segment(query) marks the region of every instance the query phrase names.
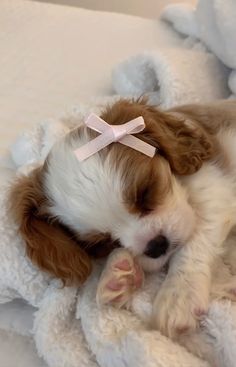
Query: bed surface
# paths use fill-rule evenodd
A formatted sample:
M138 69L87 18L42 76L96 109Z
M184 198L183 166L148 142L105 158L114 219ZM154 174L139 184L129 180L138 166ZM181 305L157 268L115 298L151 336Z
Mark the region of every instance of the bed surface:
M110 77L113 66L121 60L141 51L153 49L165 45L180 45L182 41L166 25L157 20L152 20L120 14L93 11L77 8L20 0L1 0L0 9L0 79L1 83L0 94L0 154L22 128L46 118L59 116L68 109L82 101L86 101L93 96L99 96L112 93Z

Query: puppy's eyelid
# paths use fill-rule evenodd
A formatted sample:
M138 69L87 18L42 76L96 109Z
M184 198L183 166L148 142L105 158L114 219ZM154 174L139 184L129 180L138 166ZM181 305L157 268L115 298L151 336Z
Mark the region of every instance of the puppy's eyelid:
M139 216L141 218L145 217L149 215L153 212L154 212L154 208L150 209L146 209L141 212Z

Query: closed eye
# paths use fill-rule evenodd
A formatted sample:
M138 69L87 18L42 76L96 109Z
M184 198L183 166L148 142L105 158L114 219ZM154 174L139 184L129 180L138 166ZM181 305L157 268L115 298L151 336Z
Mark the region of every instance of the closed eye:
M137 194L137 199L135 204L138 209L140 210L141 214L141 216L145 216L151 213L155 208L155 204L153 194L153 189L151 186L147 186L140 190Z

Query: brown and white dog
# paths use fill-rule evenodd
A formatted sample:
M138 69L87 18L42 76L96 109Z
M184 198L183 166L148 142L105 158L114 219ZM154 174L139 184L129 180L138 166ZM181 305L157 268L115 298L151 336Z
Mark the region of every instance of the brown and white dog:
M73 151L98 135L84 126L74 129L60 141L54 145L43 166L33 171L30 176L20 178L11 191L12 212L26 243L27 254L39 268L50 273L64 282L84 282L91 272L93 257L105 256L117 246L121 246L127 249L135 256L146 271L157 271L170 260L168 274L156 298L154 306L154 315L157 327L166 335L173 336L177 332L196 328L199 316L207 311L212 277L212 269L224 250L223 242L236 221L236 101L221 101L208 105L188 105L165 111L149 106L143 101L120 100L105 110L101 116L108 123L114 125L123 123L142 115L147 127L136 137L157 147L157 154L152 158L123 145L114 143L82 162L77 161Z

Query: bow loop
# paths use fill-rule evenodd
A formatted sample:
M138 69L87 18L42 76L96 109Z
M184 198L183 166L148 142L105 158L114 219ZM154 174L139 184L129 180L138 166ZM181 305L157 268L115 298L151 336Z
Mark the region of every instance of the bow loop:
M102 134L94 139L83 146L74 151L76 156L79 161L82 161L88 158L94 154L112 143L117 142L130 147L147 155L151 157L155 156L156 148L145 142L137 138L132 135L140 132L145 128L145 124L144 120L142 116L140 116L123 124L119 125L110 125L102 119L96 115L91 113L85 122L85 126Z
M85 125L93 130L98 131L96 132L102 133L106 131L112 125L110 125L98 116L96 114L92 113L91 113L85 121Z
M145 126L145 124L144 120L142 116L140 116L130 121L123 125L126 126L127 132L127 134L135 134L140 132L144 130Z

